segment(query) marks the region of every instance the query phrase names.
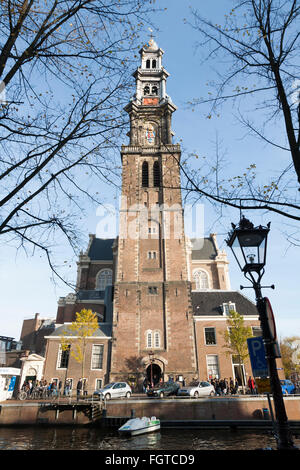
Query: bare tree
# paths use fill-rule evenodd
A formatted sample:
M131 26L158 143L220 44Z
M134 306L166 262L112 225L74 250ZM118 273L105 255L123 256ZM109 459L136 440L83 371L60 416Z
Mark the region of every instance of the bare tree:
M299 184L300 180L300 87L299 74L300 38L299 27L300 9L299 0L241 0L232 2L232 7L226 16L224 26L203 18L197 10L192 10L193 26L202 38L197 45L205 55L204 60L214 62L216 70L216 79L209 82L210 89L208 97L198 97L190 102L191 106L206 109L208 120L220 113L221 105L229 101L236 107L239 121L250 132L266 143L290 155L290 164L283 168L277 168L274 162L274 175L264 175L264 181L259 183L257 179L256 166L254 161L245 164L244 174L220 178L221 172L216 161L210 164L209 178L200 176L195 163L190 167L183 168L188 190L199 194L215 202L244 210L253 209L269 210L296 221L300 220ZM283 136L283 141L275 140ZM274 129L276 129L276 137L274 140ZM249 114L250 104L253 110ZM216 185L217 172L218 180Z
M31 246L46 253L52 269L56 271L51 255L61 233L76 251L79 246L83 195L97 203L104 202L103 194L99 194L98 186L102 182L118 183L120 165L115 156L127 124L123 107L129 100L133 85L130 73L130 65L135 59L139 41L139 33L152 8L150 0L105 0L53 1L37 0L9 1L5 0L0 3L0 197L1 216L0 221L0 231L2 243L10 241L27 249Z

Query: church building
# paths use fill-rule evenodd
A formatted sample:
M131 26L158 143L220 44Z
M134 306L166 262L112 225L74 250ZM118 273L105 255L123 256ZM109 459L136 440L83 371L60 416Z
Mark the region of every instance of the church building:
M79 255L76 291L59 299L55 331L47 337L44 377L48 381L69 379L74 387L81 376L81 366L61 345L61 336L67 333L68 324L75 320L75 313L86 307L97 314L99 328L88 341L85 357L84 374L90 391L112 381L126 380L138 389L145 378L154 382L171 378L188 382L194 379L207 380L214 378L236 378L241 382L241 375L252 375L249 363L244 364L242 373L236 357L225 354L224 333L228 327L227 318L230 310L234 310L244 316L246 326L251 326L254 335L260 335L260 324L255 304L239 292L231 290L226 252L219 249L215 233L200 239L189 239L185 233L184 216L180 184L180 144L173 144L172 115L177 109L165 89L169 74L162 65L163 52L152 38L140 51L141 64L134 74L136 82L136 93L125 109L130 118L129 143L121 147L122 175L122 192L120 212L119 236L115 239L101 239L91 234L86 251Z

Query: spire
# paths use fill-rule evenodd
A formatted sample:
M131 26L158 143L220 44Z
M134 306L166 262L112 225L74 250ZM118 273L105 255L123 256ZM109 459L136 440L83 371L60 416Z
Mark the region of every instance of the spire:
M133 100L138 105L144 105L142 106L150 105L159 106L167 102L172 103L172 101L166 93L166 81L169 75L162 65L162 59L164 52L158 45L154 39L150 28L151 36L147 44L146 44L140 49L141 63L134 75L136 79L136 94Z

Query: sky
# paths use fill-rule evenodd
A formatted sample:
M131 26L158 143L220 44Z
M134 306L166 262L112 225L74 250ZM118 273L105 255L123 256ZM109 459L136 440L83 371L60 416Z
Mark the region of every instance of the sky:
M202 15L220 23L232 4L231 0L215 0L211 2L199 2L199 0L157 0L156 5L162 8L162 12L153 15L153 20L159 31L154 32L155 40L164 51L163 64L170 74L167 84L167 91L178 108L173 117L173 127L175 138L187 151L209 156L213 154L213 144L217 133L222 141L230 162L230 171L236 175L259 155L258 171L263 175L274 168L274 158L282 163L288 156L265 145L257 139L245 135L236 124L231 106L225 106L219 119L208 120L203 110L192 111L187 105L188 101L207 92L206 83L210 80L212 72L207 63L202 63L200 59L201 49L195 47L199 36L183 19L191 20L189 6L201 8ZM57 280L53 283L51 271L46 260L37 254L30 256L21 251L16 252L15 248L0 246L0 280L1 292L0 315L0 335L13 337L19 339L23 320L38 313L45 318L56 318L58 297L67 295L70 291L68 287ZM278 217L271 216L267 213L248 213L247 216L257 225L272 222L269 238L266 270L263 280L263 285L275 284L275 290L265 289L263 294L270 299L275 317L278 336L282 338L288 336L300 336L299 307L299 278L298 269L300 248L291 247L283 233L287 223ZM226 249L230 263L229 268L232 290L239 290L241 285L246 286L250 284L244 278L225 243L226 236L231 227L230 222L238 223L239 219L239 211L229 211L225 217L220 219L211 205L207 203L204 207L205 234L216 232L220 249ZM87 246L89 233L96 233L99 220L99 213L95 207L86 207L86 217L83 223L86 227L86 244L83 249ZM104 188L108 202L110 197L113 204L118 195L113 188ZM68 275L76 281L76 259L69 268ZM253 289L246 289L241 293L254 301ZM69 248L62 243L60 250L62 258ZM149 38L149 32L146 24L145 29L145 43Z

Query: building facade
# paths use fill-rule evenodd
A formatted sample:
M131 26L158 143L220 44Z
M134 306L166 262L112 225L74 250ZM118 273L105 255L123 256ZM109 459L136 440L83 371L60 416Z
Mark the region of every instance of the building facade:
M138 386L147 378L155 382L173 377L187 380L218 378L240 378L236 358L226 355L224 348L224 332L227 327L227 316L231 309L243 315L247 326L252 326L254 334L259 334L259 320L255 305L239 292L231 290L226 252L218 249L216 234L198 239L189 239L185 234L183 210L180 186L180 145L173 144L172 117L176 107L166 92L166 81L169 75L162 65L163 50L152 39L140 51L141 65L135 73L136 93L125 109L130 118L129 144L121 147L122 171L122 192L120 212L119 236L115 239L99 239L91 234L86 252L79 256L76 291L59 300L55 331L48 336L44 374L46 380L61 380L70 379L73 383L81 377L80 367L70 355L62 351L60 337L75 318L75 313L84 308L92 309L98 316L99 328L88 341L84 371L91 390L110 381L127 380ZM244 376L251 375L250 364L244 364Z

